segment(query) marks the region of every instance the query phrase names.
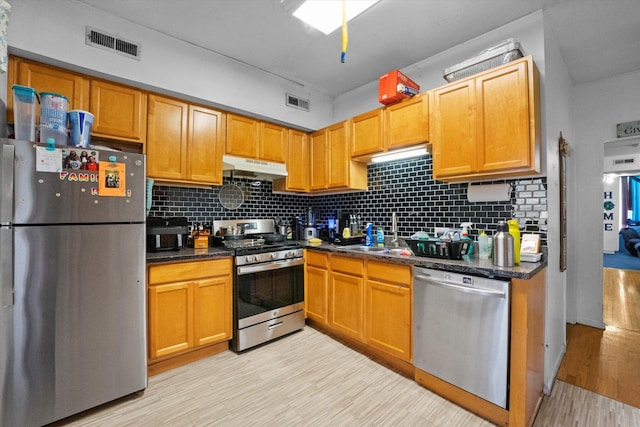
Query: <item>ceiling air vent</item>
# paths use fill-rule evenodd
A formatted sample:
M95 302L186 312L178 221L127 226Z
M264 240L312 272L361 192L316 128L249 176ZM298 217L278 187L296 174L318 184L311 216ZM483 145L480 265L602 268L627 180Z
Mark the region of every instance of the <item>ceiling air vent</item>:
M290 107L301 109L306 111L310 111L310 101L308 100L303 99L294 95L288 94L286 94L286 105Z
M111 34L86 26L86 44L107 50L135 59L140 60L141 52L141 47L139 43L132 42Z

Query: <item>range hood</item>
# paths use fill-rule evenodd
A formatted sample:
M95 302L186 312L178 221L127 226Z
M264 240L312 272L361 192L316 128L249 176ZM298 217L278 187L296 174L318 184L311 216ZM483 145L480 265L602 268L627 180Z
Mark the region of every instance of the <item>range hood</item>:
M270 181L288 176L285 163L268 162L268 161L238 157L235 156L223 155L223 171L226 176L232 176L238 178L243 178L257 180Z

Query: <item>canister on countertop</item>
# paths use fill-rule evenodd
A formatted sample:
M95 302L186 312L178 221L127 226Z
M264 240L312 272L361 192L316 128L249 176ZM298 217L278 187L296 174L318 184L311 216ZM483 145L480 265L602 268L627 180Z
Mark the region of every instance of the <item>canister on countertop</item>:
M497 266L506 267L512 267L515 265L514 250L514 238L509 232L509 227L506 222L500 221L498 224L497 231L493 237L493 264Z

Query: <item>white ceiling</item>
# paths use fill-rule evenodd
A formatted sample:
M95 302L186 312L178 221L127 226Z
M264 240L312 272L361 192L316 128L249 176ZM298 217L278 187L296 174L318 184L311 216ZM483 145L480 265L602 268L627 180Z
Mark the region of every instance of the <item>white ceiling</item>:
M333 96L353 89L375 80L387 71L408 66L462 43L539 9L546 10L563 57L574 83L584 83L640 69L640 0L383 0L349 23L349 44L346 63L340 63L341 33L339 29L328 36L304 24L284 10L297 0L79 0L84 3L112 14L299 83L312 86Z

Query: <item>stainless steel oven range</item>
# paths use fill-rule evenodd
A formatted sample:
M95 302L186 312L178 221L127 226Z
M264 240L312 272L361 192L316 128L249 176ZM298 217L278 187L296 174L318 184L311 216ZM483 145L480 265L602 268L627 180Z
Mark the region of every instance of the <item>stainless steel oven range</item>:
M233 351L240 352L302 329L305 325L304 312L304 265L303 250L300 244L285 241L274 241L275 227L274 221L269 219L241 220L214 221L214 230L238 225L244 228L243 238L230 237L220 237L217 241L234 251L233 308L234 333L230 346Z

